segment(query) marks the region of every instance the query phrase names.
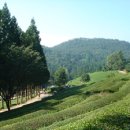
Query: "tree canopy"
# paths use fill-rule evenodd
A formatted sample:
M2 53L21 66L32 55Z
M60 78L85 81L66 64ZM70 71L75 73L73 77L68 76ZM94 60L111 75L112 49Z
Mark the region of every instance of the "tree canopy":
M67 69L69 73L71 78L79 77L80 76L84 73L92 72L97 71L103 70L103 66L106 64L106 60L107 56L115 52L117 52L121 50L124 55L125 58L128 58L130 55L130 43L123 41L116 40L112 39L94 38L95 39L82 38L78 38L76 39L70 40L66 42L60 44L56 46L50 48L46 47L44 47L44 51L47 59L48 67L50 71L51 75L52 74L61 66L63 66Z
M107 61L106 66L108 70L121 70L125 68L125 59L123 54L120 50L119 52L115 52L110 55L107 57Z
M82 73L81 79L83 82L87 82L90 81L90 77L88 73L84 73L83 75Z
M12 18L6 3L1 11L0 9L0 92L2 93L2 97L3 99L6 103L8 110L10 110L9 102L11 98L18 90L22 90L26 89L28 85L35 86L39 86L46 83L49 79L50 76L46 62L46 59L42 48L40 44L40 41L39 32L36 27L34 19L31 20L31 23L29 27L26 32L23 32L18 25L16 19L13 15Z
M65 68L62 67L60 68L55 72L54 77L55 84L61 87L62 86L66 84L67 80L67 74Z

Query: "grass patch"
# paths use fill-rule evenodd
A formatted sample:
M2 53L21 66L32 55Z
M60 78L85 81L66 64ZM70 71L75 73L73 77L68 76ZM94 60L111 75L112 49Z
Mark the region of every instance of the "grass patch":
M54 130L52 129L61 130L59 129L70 130L75 129L79 130L90 129L97 130L101 129L106 130L126 129L130 128L129 126L130 104L129 105L130 99L130 86L129 88L130 80L130 75L122 75L115 72L96 72L91 74L92 80L87 83L81 83L79 78L70 82L74 85L69 88L64 89L55 94L54 96L46 98L41 101L31 104L25 106L16 110L14 110L9 113L8 112L0 113L0 130L34 130L38 129L43 130ZM118 122L121 123L117 126ZM77 82L79 84L76 86Z

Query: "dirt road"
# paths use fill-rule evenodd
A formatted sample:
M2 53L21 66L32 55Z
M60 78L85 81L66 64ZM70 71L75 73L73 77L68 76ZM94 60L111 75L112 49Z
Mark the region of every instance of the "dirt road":
M28 104L30 104L41 100L46 97L53 96L50 94L46 94L42 93L41 95L40 93L40 97L38 96L29 100L25 103L21 104L11 107L11 111L13 109L16 109ZM7 109L2 109L4 110L0 110L0 113L7 111Z

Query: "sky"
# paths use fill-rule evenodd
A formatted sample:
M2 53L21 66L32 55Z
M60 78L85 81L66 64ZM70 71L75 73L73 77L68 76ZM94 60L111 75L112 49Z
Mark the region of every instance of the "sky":
M26 30L30 24L31 19L34 18L36 22L37 27L40 32L41 42L42 45L46 46L51 47L74 38L78 38L82 37L87 38L107 38L123 40L128 41L130 42L130 0L0 0L0 8L1 10L3 6L5 2L6 2L10 11L11 15L16 17L17 19L18 24L22 29L23 31L27 31Z

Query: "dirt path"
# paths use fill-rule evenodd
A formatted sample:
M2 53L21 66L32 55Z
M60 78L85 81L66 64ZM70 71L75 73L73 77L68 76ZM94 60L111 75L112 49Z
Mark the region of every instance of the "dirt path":
M35 102L40 101L44 98L46 97L53 96L51 94L47 94L41 93L39 98L39 96L38 96L29 100L25 103L21 104L11 107L11 111L12 109L16 109L28 104L34 103ZM0 113L7 111L7 109L2 109L4 110L0 110Z

